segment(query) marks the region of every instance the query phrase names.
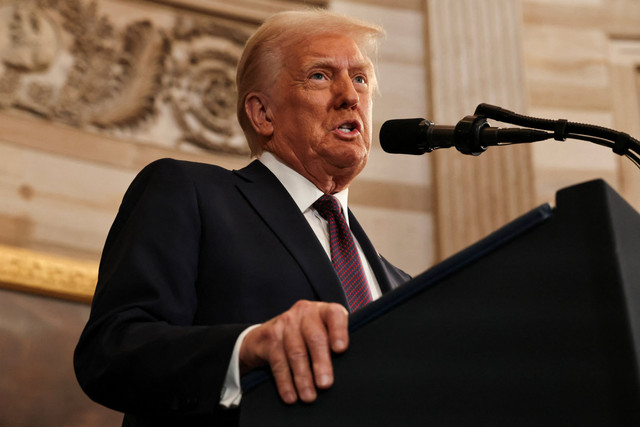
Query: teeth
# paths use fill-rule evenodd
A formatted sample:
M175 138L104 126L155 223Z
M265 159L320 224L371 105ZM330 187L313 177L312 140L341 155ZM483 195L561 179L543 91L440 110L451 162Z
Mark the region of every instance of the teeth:
M349 132L353 130L353 127L350 125L344 124L346 125L341 125L338 129L349 131Z

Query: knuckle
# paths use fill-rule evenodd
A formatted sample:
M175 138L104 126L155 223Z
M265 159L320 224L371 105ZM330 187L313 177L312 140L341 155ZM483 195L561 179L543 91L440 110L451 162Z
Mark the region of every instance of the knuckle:
M306 361L308 356L305 348L300 346L296 346L292 348L287 352L287 356L292 362L305 361Z
M278 327L274 324L275 325L267 325L261 330L262 338L265 341L271 344L279 342L281 334Z
M346 308L342 305L337 303L330 303L329 305L329 309L331 313L337 315L347 317L349 313L348 312Z
M312 309L314 303L310 301L306 300L299 300L292 306L292 310L298 311L304 313L305 313Z
M270 359L269 364L273 373L276 375L280 373L283 373L288 372L289 368L287 361L285 359L281 357L275 356Z
M328 338L326 334L319 332L315 332L310 334L307 338L307 344L309 347L313 347L315 348L319 347L326 346L328 342Z
M294 313L291 309L279 315L276 319L276 325L279 335L284 335L288 330L292 330L300 321L300 317L295 311Z

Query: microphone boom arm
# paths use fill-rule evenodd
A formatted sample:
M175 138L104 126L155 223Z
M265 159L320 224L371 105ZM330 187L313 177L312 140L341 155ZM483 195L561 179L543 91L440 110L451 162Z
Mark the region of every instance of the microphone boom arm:
M615 154L626 156L640 168L640 142L626 133L599 126L572 122L563 119L555 120L537 118L526 116L489 104L482 103L477 106L473 117L477 116L519 126L554 132L548 135L561 142L569 138L588 141L611 148Z

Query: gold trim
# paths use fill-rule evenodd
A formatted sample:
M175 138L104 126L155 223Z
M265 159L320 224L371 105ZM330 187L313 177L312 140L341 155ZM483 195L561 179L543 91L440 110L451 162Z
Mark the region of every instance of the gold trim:
M88 303L92 300L98 274L98 264L94 262L76 260L69 258L44 254L25 249L0 245L0 287Z

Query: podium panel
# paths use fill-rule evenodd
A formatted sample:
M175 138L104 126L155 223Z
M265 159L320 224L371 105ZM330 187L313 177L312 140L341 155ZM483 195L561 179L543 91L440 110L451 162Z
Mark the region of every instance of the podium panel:
M240 422L242 426L413 425L457 426L464 425L518 426L563 425L640 425L640 385L638 372L640 348L640 216L603 181L597 180L558 191L555 209L540 207L460 253L422 274L350 317L351 339L349 351L334 358L335 384L329 391L321 392L315 404L283 405L271 379L248 385L241 405Z

